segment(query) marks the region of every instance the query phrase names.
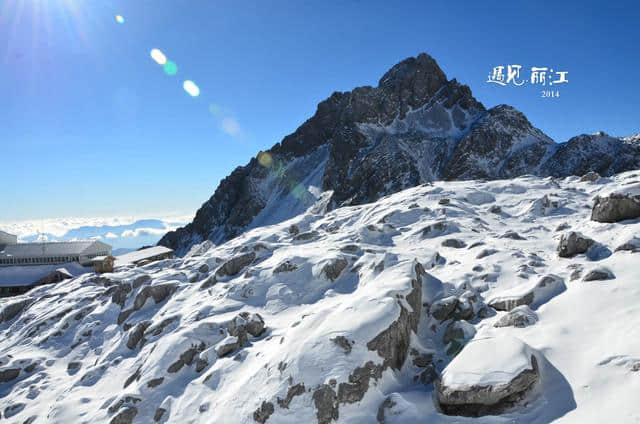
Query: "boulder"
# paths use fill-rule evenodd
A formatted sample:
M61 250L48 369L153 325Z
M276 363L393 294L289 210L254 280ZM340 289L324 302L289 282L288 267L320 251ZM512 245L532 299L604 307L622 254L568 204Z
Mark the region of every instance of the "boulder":
M328 263L322 268L322 272L328 280L335 281L339 277L343 270L347 267L348 263L346 259L338 258L333 260Z
M11 381L18 377L20 373L20 368L10 368L6 369L0 369L0 383L3 383Z
M552 298L566 290L563 278L550 274L540 278L536 283L525 283L508 290L492 298L487 304L496 310L505 311L510 311L519 306L526 305L535 308L547 302Z
M24 299L6 304L5 307L0 310L0 323L11 320L23 311L26 307L32 303L32 299Z
M255 252L250 252L235 257L227 261L220 266L216 272L216 276L220 277L237 275L243 268L250 264L255 260L256 256Z
M218 357L223 357L228 354L242 347L241 341L239 337L233 336L230 335L217 344L216 349L215 348Z
M499 414L524 400L533 387L539 382L540 377L536 355L530 347L516 338L503 336L483 338L469 342L443 371L440 379L436 381L436 396L441 410L444 414L474 417Z
M488 249L484 249L477 254L476 259L481 259L492 255L498 252L498 250L496 249L490 248L486 248Z
M447 221L440 221L429 225L423 228L421 232L423 238L433 238L453 233L459 232L460 230L457 224Z
M640 184L619 191L613 192L605 196L596 196L591 216L591 220L599 222L612 223L630 219L640 218Z
M512 327L523 328L535 324L538 320L537 314L526 305L522 305L513 309L501 317L494 325L494 327Z
M595 241L585 236L579 232L572 231L562 235L557 250L559 257L569 258L579 254L585 254L595 243Z
M624 242L615 249L615 251L623 251L640 252L640 236L634 236Z
M299 268L296 264L288 260L285 260L285 261L279 264L273 271L274 275L279 273L296 271L295 270Z
M607 268L603 267L599 267L591 270L583 277L583 281L593 281L606 280L615 279L615 276L613 272Z
M433 303L430 308L429 312L431 316L440 321L443 321L449 318L455 309L458 302L457 296L450 296L439 300Z
M516 232L512 230L505 232L504 234L499 237L501 238L505 238L515 240L526 240L526 238L520 235Z
M450 239L447 239L442 242L442 246L446 247L455 248L464 248L467 246L465 242L459 239L452 238L448 238Z

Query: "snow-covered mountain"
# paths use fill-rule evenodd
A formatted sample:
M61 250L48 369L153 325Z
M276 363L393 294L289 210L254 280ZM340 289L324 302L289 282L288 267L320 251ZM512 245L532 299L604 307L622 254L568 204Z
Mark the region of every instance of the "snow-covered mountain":
M449 80L433 58L424 53L396 64L381 78L377 87L360 87L348 92L337 92L319 104L316 113L293 133L265 152L261 152L246 165L238 168L222 181L212 197L198 210L193 222L164 236L159 243L176 249L182 255L193 245L208 239L217 244L258 226L277 223L301 213L317 201L318 193L332 190L333 196L326 207L363 204L410 187L435 180L498 179L530 174L542 176L569 176L594 171L606 176L640 167L640 144L629 139L612 138L605 135L583 135L558 145L528 121L524 114L505 104L487 110L473 97L469 88L453 79Z
M367 204L326 210L331 193L319 193L320 200L298 216L274 225L252 229L217 247L206 241L185 257L102 275L87 275L58 285L41 287L16 298L0 299L0 420L12 423L356 423L632 423L640 420L637 396L640 391L640 172L626 172L607 179L593 174L562 179L527 176L503 180L437 182L415 186Z

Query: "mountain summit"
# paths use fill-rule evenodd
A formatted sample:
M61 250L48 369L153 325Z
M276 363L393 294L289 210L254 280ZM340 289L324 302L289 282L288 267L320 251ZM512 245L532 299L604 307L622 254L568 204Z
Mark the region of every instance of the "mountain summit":
M248 229L280 222L299 214L319 201L323 192L331 192L330 198L322 198L327 208L363 204L420 184L437 180L500 179L527 174L558 177L583 174L592 171L608 175L640 167L640 145L632 140L616 138L601 134L574 137L566 143L558 144L532 125L523 113L508 105L500 105L488 110L474 98L469 87L447 77L432 56L422 53L416 57L405 59L391 68L380 80L377 87L365 86L346 92L336 92L319 104L316 113L293 133L267 151L261 152L246 165L237 168L221 182L214 194L197 212L193 222L166 235L158 242L183 254L194 244L207 240L220 243L235 237Z

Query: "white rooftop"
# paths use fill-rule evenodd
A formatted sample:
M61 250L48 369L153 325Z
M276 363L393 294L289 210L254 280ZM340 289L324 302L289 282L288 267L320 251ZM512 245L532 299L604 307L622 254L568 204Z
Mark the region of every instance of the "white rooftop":
M98 242L93 239L88 241L76 241L56 242L34 243L29 243L11 244L4 247L0 252L0 257L4 256L19 257L59 256L79 255L91 246Z
M138 262L147 259L160 255L173 252L173 250L163 246L156 246L141 250L128 253L121 255L116 257L116 265L119 266Z
M77 276L92 271L92 269L84 267L79 264L74 262L74 263L44 265L33 265L4 267L0 267L0 287L28 286L57 270L59 270L72 276Z

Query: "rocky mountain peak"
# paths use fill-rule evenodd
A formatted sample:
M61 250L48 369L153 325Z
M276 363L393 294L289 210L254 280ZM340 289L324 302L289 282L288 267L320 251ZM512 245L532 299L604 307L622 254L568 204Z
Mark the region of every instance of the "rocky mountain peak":
M191 246L204 240L220 243L258 226L274 224L304 212L320 199L320 193L331 192L331 197L322 199L329 208L373 202L381 197L434 180L489 179L511 178L525 174L564 176L592 171L605 175L640 167L640 145L616 138L587 135L588 143L577 143L576 138L560 145L532 125L523 113L508 105L498 105L488 110L474 98L469 87L447 77L432 57L423 53L399 62L383 75L377 87L363 86L347 92L335 92L319 104L314 115L279 143L260 155L268 161L253 159L247 165L239 167L220 183L214 194L198 211L192 223L164 236L159 243L185 253Z

